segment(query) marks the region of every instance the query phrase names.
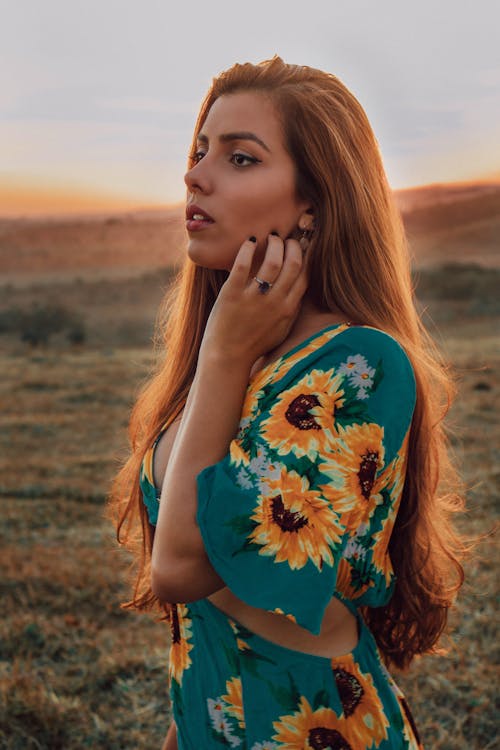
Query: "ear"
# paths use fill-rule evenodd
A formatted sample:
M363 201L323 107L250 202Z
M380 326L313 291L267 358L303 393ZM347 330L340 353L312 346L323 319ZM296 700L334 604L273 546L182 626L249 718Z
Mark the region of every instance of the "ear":
M314 229L315 222L314 215L314 211L312 207L309 207L303 211L298 220L298 227L302 230L310 230Z

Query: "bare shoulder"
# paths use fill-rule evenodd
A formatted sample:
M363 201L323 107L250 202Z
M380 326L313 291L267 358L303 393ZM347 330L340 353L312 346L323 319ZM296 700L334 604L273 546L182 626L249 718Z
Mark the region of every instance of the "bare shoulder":
M182 412L163 433L160 438L155 448L153 460L153 476L155 485L158 489L162 487L164 477L175 439L179 429L182 416Z

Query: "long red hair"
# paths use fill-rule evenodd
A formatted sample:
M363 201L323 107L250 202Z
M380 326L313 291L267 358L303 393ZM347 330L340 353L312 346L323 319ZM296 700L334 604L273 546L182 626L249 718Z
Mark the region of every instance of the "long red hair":
M308 256L310 284L308 294L320 310L341 310L346 319L378 328L394 336L405 349L413 365L417 386L417 401L410 434L407 474L400 508L388 549L397 578L394 594L387 606L363 612L387 661L406 668L415 655L433 651L446 625L447 613L464 578L460 560L466 548L451 524L452 513L463 508L457 475L451 463L443 422L454 394L453 383L417 313L412 290L409 255L399 214L395 207L374 135L363 108L336 76L309 67L285 64L279 57L257 64L237 64L215 78L199 112L192 145L217 97L241 91L257 91L271 98L281 119L286 146L296 166L297 196L313 202L316 228ZM208 316L228 272L203 269L187 260L165 300L159 327L164 342L162 360L137 399L130 421L131 454L115 480L110 505L116 522L118 540L136 549L138 566L133 598L126 606L144 610L157 604L150 587L149 568L153 531L149 524L138 481L142 458L163 426L173 421L182 410L195 372L197 357Z

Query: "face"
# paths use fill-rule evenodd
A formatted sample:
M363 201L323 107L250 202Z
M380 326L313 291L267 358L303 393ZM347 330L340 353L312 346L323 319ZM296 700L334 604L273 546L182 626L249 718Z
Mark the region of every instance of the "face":
M252 235L257 238L256 263L262 259L270 232L277 231L284 240L297 228L299 219L311 205L298 199L295 190L295 171L293 161L285 149L281 124L273 104L264 94L257 92L243 92L219 97L212 106L199 135L195 154L191 155L191 167L184 178L188 189L187 206L188 255L196 264L207 268L230 270L241 244ZM200 214L210 217L211 221L195 218Z

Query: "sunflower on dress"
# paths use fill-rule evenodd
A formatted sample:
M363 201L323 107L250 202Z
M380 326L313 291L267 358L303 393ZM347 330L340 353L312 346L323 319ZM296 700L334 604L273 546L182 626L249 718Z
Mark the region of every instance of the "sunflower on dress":
M354 531L372 516L377 506L383 502L381 491L385 485L385 479L379 474L384 464L383 428L374 423L355 423L345 426L338 426L337 452L326 455L326 460L319 465L319 470L331 480L321 487L325 497L336 507L338 503L350 502L352 510L347 523L348 530Z
M251 651L250 645L244 640L240 636L240 626L232 619L228 618L229 623L232 630L235 635L236 639L236 643L239 651Z
M383 710L383 706L370 674L362 673L351 653L343 656L332 658L331 664L343 709L344 722L343 729L344 734L351 748L371 748L373 743L377 746L388 737L387 730L390 724Z
M289 613L289 614L285 613L281 608L277 607L272 610L273 613L278 614L279 614L296 623L296 618L293 614Z
M255 416L259 409L259 403L264 394L264 392L261 387L265 381L263 369L257 373L256 378L250 380L243 402L240 423L242 424L239 426L245 428Z
M339 512L333 511L329 504L317 490L310 490L307 478L299 476L295 471L289 471L283 466L281 470L281 478L274 480L267 480L268 492L258 496L258 504L250 519L257 524L249 536L250 541L262 547L258 554L276 557L275 562L287 562L292 569L302 569L310 559L320 571L324 563L332 567L335 563L332 549L341 543L345 526L343 517ZM350 510L350 506L344 505L344 511Z
M313 370L305 375L301 380L278 396L266 419L261 423L261 435L268 445L280 455L292 453L299 458L305 456L314 461L319 453L324 453L331 443L334 431L334 419L336 410L341 408L344 404L342 385L343 378L332 369L327 371Z
M231 460L234 465L238 466L241 464L248 465L250 458L247 452L243 448L239 439L233 439L230 444L229 449Z
M189 654L193 647L193 643L188 642L192 635L191 627L192 622L188 615L188 610L185 604L182 603L172 604L170 611L171 646L169 653L169 667L168 671L170 680L175 679L178 684L181 685L184 671L190 668L192 662Z
M339 562L336 581L336 591L340 594L343 599L354 601L366 592L370 585L369 581L354 581L354 569L350 562L343 556Z
M221 696L226 704L226 712L238 720L239 727L244 729L245 727L242 692L242 683L240 677L233 677L226 681L226 686L227 694Z
M278 721L273 722L273 727L276 732L271 739L283 744L277 745L284 750L315 750L319 748L335 748L335 750L361 750L359 745L351 745L348 741L345 732L346 721L343 717L339 717L331 708L321 707L314 710L306 698L302 695L299 702L298 710L292 714L280 716Z
M388 546L395 522L396 514L391 507L390 515L383 521L382 528L373 534L372 563L377 572L383 575L388 586L394 574L393 567L388 552Z
M388 507L387 516L381 520L381 528L372 534L370 541L372 552L372 564L378 572L383 574L388 585L393 575L393 569L388 552L388 547L400 504L404 485L406 459L405 442L403 448L383 473L383 477L391 497L391 502Z

